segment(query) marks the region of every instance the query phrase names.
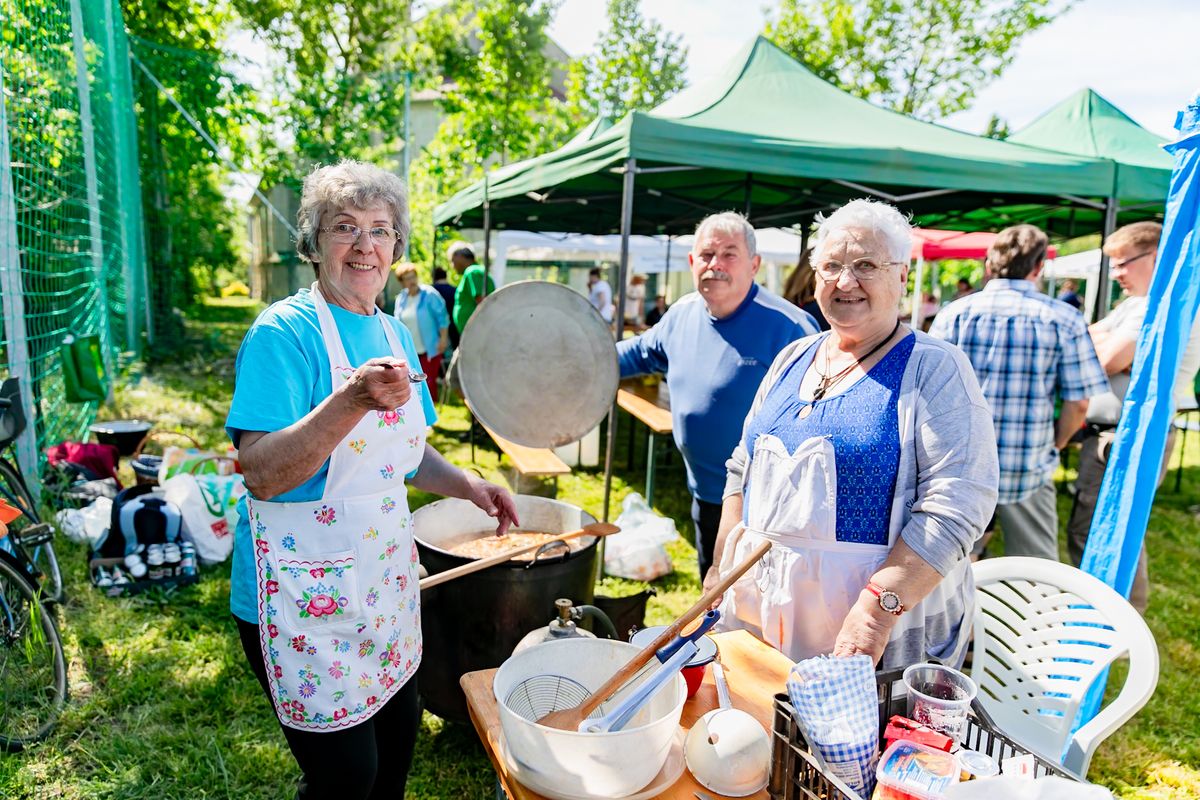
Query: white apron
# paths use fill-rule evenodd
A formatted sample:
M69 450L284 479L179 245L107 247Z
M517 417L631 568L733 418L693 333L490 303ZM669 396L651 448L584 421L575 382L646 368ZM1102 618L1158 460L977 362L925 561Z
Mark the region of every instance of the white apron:
M327 731L351 727L371 717L416 672L422 653L416 547L412 535L404 476L419 465L424 450L426 425L418 386L402 408L387 412L368 412L331 454L323 497L319 501L283 503L246 498L255 547L260 637L272 698L281 724L301 730ZM354 373L328 306L314 282L312 292L336 390ZM384 315L376 312L394 357L408 359Z
M748 513L744 529L731 532L731 542L724 548L720 570L725 571L741 561L763 538L773 541L774 547L726 593L720 607L723 627L748 629L794 661L831 652L843 622L869 580L887 558L899 532L893 525L886 546L836 541L837 478L834 446L827 437L813 437L803 442L794 453L789 453L780 438L766 433L755 440L753 455L743 475L743 500ZM889 640L897 641L908 628L924 625L918 609L908 609L899 619Z

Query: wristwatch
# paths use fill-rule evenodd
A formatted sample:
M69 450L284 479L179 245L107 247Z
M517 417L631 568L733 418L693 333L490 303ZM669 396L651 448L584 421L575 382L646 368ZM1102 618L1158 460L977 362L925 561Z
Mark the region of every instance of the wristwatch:
M866 590L877 598L880 608L889 613L898 616L904 612L905 608L899 597L895 592L884 589L872 582L867 582Z

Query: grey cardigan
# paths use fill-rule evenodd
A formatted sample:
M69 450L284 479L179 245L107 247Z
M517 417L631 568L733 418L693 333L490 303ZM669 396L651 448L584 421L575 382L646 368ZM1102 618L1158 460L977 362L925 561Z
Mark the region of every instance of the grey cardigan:
M961 664L970 628L961 624L972 611L974 587L965 559L994 512L999 480L996 438L991 413L966 355L954 345L915 331L916 341L901 381L898 403L900 458L890 517L890 540L895 542L897 532L916 553L942 575L959 585L940 587L950 596L942 608L926 608L924 642L891 642L885 655L884 668L921 659L922 654ZM779 353L760 386L746 420L753 419L783 372L826 334L819 334L798 340ZM726 497L740 493L748 455L741 440L727 463Z

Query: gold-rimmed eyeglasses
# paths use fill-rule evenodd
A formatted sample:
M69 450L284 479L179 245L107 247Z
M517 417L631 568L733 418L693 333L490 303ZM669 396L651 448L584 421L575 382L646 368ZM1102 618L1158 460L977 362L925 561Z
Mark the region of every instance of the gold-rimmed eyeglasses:
M834 261L825 261L814 264L813 269L822 280L829 283L836 282L847 268L859 282L867 282L875 279L890 266L903 264L905 262L885 261L879 262L868 259L861 259L849 264L844 264Z
M390 227L380 226L365 229L346 223L340 223L318 229L322 232L329 234L329 238L335 242L349 244L356 243L362 235L366 234L373 243L380 244L395 244L400 236L398 231Z

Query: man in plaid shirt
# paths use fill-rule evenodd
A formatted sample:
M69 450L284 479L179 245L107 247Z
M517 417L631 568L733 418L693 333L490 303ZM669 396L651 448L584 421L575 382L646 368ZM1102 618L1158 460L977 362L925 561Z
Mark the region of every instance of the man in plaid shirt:
M997 516L1005 536L1005 554L1058 559L1058 521L1053 475L1059 452L1080 428L1086 416L1089 398L1108 390L1108 382L1081 314L1069 305L1040 293L1038 283L1048 244L1047 236L1033 225L1020 225L1003 230L989 249L985 266L991 279L982 291L951 303L937 315L929 334L958 345L970 359L984 394L992 407L998 441L1000 476ZM1055 397L1062 399L1060 417L1055 422Z

